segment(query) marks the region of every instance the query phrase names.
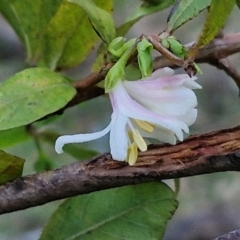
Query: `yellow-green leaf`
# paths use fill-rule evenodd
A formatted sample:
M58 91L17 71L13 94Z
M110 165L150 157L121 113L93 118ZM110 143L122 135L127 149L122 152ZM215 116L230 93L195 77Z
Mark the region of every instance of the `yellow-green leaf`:
M175 5L172 11L171 13L170 11L170 19L168 22L167 30L166 31L171 33L178 28L188 21L192 19L205 9L211 4L211 0L183 0L179 2L178 5Z
M113 19L110 14L106 11L100 8L91 0L85 1L87 0L69 0L67 1L75 3L77 4L82 7L82 8L87 14L95 31L98 33L102 40L108 44L114 39L116 35L115 26Z
M84 195L69 199L59 206L57 210L52 216L42 233L40 240L64 240L68 239L75 240L117 240L121 239L138 240L160 240L165 231L166 224L173 214L177 207L178 203L175 198L175 194L166 184L159 182L152 182L143 184L122 187Z
M16 32L25 47L27 58L27 62L31 65L39 65L48 67L52 69L65 69L75 66L85 59L91 51L99 39L92 26L87 15L83 9L75 4L60 0L36 0L32 1L26 0L2 0L0 6L0 11ZM113 0L95 0L96 6L108 13L112 12L113 4Z
M235 0L222 0L220 1L216 0L212 0L208 15L204 24L204 26L198 39L195 45L195 49L205 45L212 41L219 32L224 25L226 20L231 12L235 4Z
M41 39L42 41L43 33L48 23L51 18L55 13L63 0L36 0L32 1L26 0L1 0L0 11L16 32L23 44L26 50L27 60L29 64L36 64L38 58L40 53Z
M3 82L0 86L0 130L8 129L28 124L43 117L48 114L58 110L67 104L73 97L75 95L76 91L68 82L64 77L50 70L43 68L32 68L21 71Z
M64 1L58 10L49 23L46 30L43 38L42 47L42 51L41 64L48 67L52 69L58 68L59 69L66 69L75 66L85 59L92 50L99 39L90 22L88 16L82 8L73 3L68 2ZM107 12L111 12L113 5L112 0L104 1L106 0L96 0L95 2L97 6Z
M0 150L0 184L2 184L8 181L14 180L15 179L19 177L21 177L24 163L26 161L21 158L11 155Z

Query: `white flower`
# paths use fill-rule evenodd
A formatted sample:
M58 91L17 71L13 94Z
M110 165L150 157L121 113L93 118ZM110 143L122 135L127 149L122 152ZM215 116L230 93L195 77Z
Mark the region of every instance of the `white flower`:
M174 71L169 68L163 68L154 72L151 77L136 81L119 81L113 89L109 93L110 98L112 105L113 111L110 124L102 131L88 134L82 134L62 136L57 139L55 148L57 153L61 153L64 145L70 143L79 143L94 140L101 137L110 132L110 148L113 159L121 161L126 160L131 166L136 162L138 155L138 149L141 151L147 151L147 146L144 137L157 139L166 143L175 144L178 138L181 142L184 136L183 132L188 133L190 129L187 127L195 122L197 114L196 105L197 107L197 100L195 94L191 89L199 89L202 87L195 82L196 77L191 78L186 74L173 75Z

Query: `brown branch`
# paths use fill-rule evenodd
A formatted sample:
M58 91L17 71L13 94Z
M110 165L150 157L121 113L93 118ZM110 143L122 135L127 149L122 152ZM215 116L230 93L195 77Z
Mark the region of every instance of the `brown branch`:
M18 179L0 186L0 212L1 214L40 205L56 200L81 194L127 185L141 183L156 180L171 179L224 171L240 171L240 126L230 129L222 130L202 135L195 135L174 146L166 145L150 145L148 151L139 154L139 158L137 164L132 167L125 163L112 160L111 154L104 154L89 161L74 163L56 170L27 176Z

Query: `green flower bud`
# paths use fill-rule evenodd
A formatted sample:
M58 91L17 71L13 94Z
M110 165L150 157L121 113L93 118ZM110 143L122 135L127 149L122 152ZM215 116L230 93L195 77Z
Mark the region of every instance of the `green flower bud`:
M144 37L138 44L137 46L138 56L138 64L143 78L151 75L153 70L153 66L151 53L153 49L153 48L152 44L148 42Z
M162 38L161 43L163 46L164 47L167 49L171 48L170 47L170 45L167 39L165 39L167 38L163 39Z
M108 92L116 85L118 81L122 80L123 77L125 72L125 67L130 56L131 56L135 49L135 41L136 40L132 39L127 42L128 49L124 51L124 52L120 58L113 67L109 70L105 79L105 92Z
M115 57L120 58L127 49L133 45L136 40L136 38L131 39L125 43L126 39L122 37L117 37L110 43L108 47L108 51Z
M176 39L172 37L168 37L170 38L167 38L167 40L170 46L170 51L174 53L174 54L178 56L178 55L183 53L183 45Z
M164 38L161 39L161 44L170 51L174 54L180 58L184 58L186 56L187 52L187 48L182 45L175 37L171 36Z
M121 80L124 75L124 70L125 66L124 62L123 62L119 60L113 67L109 70L105 79L105 92L109 92L115 86L119 80Z
M124 50L123 52L122 48L124 44L126 39L122 37L118 37L114 39L113 39L110 44L109 44L107 49L112 55L116 57L120 57L123 54Z

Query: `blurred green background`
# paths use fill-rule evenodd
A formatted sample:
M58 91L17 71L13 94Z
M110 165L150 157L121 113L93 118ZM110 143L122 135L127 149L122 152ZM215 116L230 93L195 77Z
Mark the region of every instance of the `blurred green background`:
M227 172L182 179L179 197L180 205L172 220L168 224L164 240L203 240L212 239L227 232L240 228L240 191L238 182L240 178L239 173ZM196 92L199 101L198 112L198 118L196 122L191 128L192 133L203 133L224 128L233 127L239 124L240 116L240 102L236 85L224 72L206 64L199 65L205 74L198 76L198 81L204 88ZM64 115L52 123L44 127L44 129L56 130L63 134L86 132L91 132L101 129L108 124L111 112L109 101L106 97L99 97L95 99L74 107L65 111ZM42 206L0 216L0 240L37 240L44 225L61 201L57 201ZM9 25L0 15L0 82L25 68L25 55L22 47L17 37ZM143 33L148 34L161 32L166 27L166 20L169 9L146 17L133 26L127 37L138 37ZM24 175L34 172L34 163L37 158L36 147L34 141L30 140L24 143L3 150L26 159ZM175 36L185 44L194 40L199 32L205 17L206 12L202 12L199 16L176 31ZM131 1L131 8L128 0L115 0L114 18L119 26L132 10L142 2L137 0ZM79 80L89 74L91 66L96 56L96 48L91 55L79 66L63 74ZM52 159L55 168L76 161L67 154L57 155L54 151L54 146L43 144L43 148ZM239 32L240 26L238 22L239 10L235 8L223 32L230 33ZM108 151L108 136L103 139L88 143L81 144L83 147L92 148L102 153ZM239 72L240 53L229 59ZM167 181L168 185L173 186L173 181Z

